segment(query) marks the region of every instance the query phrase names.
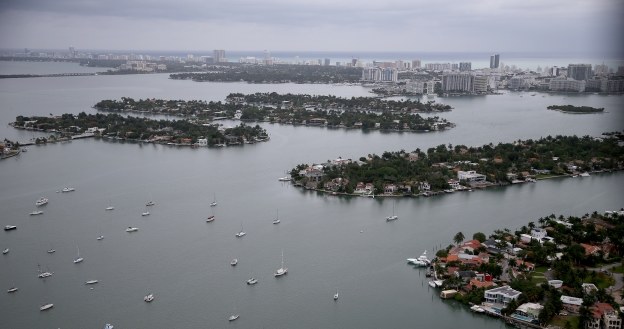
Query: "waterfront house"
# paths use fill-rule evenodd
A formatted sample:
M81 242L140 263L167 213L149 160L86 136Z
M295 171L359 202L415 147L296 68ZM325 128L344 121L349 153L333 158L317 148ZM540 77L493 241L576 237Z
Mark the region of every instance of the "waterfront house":
M586 328L590 328L592 329L596 328L607 329L620 329L622 325L622 322L616 311L610 304L606 303L596 303L590 308L591 312L589 320L586 323Z
M463 287L464 292L465 291L470 291L474 289L484 288L486 289L498 286L495 282L491 281L481 281L476 278L472 278L468 283L468 284Z
M396 185L394 184L388 184L384 185L384 194L392 194L396 193L398 189Z
M348 179L344 179L344 178L339 177L333 179L329 181L324 184L324 189L330 191L337 191L339 190L341 186L344 186L348 185L349 181Z
M588 256L598 256L601 250L601 248L597 246L592 245L583 243L579 244L585 249L585 255Z
M484 295L486 302L496 304L501 304L506 307L508 303L513 300L517 300L521 293L521 292L517 291L513 289L507 285L499 287L492 289L484 291Z
M581 298L562 295L560 298L563 308L567 311L571 313L579 313L580 308L582 305L583 299Z
M200 138L199 140L198 138L196 145L202 147L206 147L208 144L208 140L204 138Z
M482 182L486 181L486 177L485 175L476 173L476 171L458 171L457 176L457 177L460 181L462 180L468 182Z
M598 291L598 288L592 283L582 283L582 288L585 294L590 294L590 293Z
M430 191L431 188L429 183L425 181L423 182L419 182L419 190L422 192L426 192Z
M320 182L322 178L324 175L323 170L323 166L321 165L313 165L299 172L299 175L304 177L308 179L308 181L316 182Z
M453 179L449 179L447 182L450 187L455 190L459 190L460 188L460 184L458 180Z
M544 308L543 305L535 303L524 303L517 308L511 316L513 318L518 320L532 323L537 322L539 315L540 311Z

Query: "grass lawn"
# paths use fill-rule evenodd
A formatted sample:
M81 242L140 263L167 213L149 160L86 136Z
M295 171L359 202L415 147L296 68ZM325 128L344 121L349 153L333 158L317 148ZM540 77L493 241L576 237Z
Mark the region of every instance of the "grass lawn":
M611 270L612 272L619 273L624 273L624 265L618 265L620 266L613 267Z
M553 317L549 324L551 325L558 326L562 328L565 328L566 321L570 323L570 328L576 329L580 329L579 326L579 316L575 315L575 316L570 315L566 316L562 316L556 315L558 316Z
M590 282L594 284L600 289L605 289L614 284L615 280L611 277L608 275L601 273L596 273L596 275L595 276L589 275L588 276L584 278L583 282Z
M535 268L535 269L532 273L532 278L531 282L537 285L544 283L548 282L547 281L544 275L548 268L545 266L540 266Z

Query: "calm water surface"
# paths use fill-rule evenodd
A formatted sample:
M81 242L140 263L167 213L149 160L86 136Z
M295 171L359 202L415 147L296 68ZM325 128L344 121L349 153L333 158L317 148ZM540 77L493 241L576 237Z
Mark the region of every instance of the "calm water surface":
M550 213L573 215L622 207L623 173L593 175L587 178L557 179L532 184L419 199L399 198L395 200L332 197L298 189L277 180L285 171L302 162L322 161L340 156L353 158L386 150L425 148L448 143L472 145L560 134L592 134L622 129L622 96L533 96L524 92L493 96L443 99L456 109L440 115L458 124L452 131L426 134L389 134L263 124L271 136L271 142L220 149L188 149L156 145L85 140L30 148L28 153L0 162L0 225L17 224L18 230L0 233L0 249L11 248L10 253L0 257L0 288L20 287L16 294L0 293L0 314L3 328L100 328L109 321L117 328L399 328L415 326L453 329L458 323L467 328L502 328L502 322L470 313L466 307L440 300L426 282L423 271L407 266L404 259L446 246L458 230L469 236L478 230L488 234L501 227L515 229ZM368 95L362 87L315 85L265 85L196 83L170 80L163 75L47 79L7 79L0 81L0 136L25 140L33 136L6 126L17 115L94 111L89 107L101 99L123 97L223 100L228 93L266 91L354 96ZM545 106L562 102L606 107L606 113L585 117L544 110ZM28 216L40 196L51 199L42 216ZM271 274L280 266L282 249L289 274L277 280ZM55 274L46 280L37 278L37 264ZM389 224L384 221L394 206L400 219ZM148 217L140 216L150 198L156 202ZM56 305L51 311L39 313L38 306L49 301ZM55 193L66 185L76 187L76 193ZM141 299L151 291L157 299L149 305ZM77 246L85 261L73 265ZM233 236L242 226L248 234L240 240ZM91 289L83 283L91 278L101 281ZM228 324L227 317L236 311L241 319ZM244 282L252 275L260 282L250 287ZM217 220L207 224L204 219L214 212ZM124 231L130 225L140 229L131 235ZM279 209L280 225L270 224ZM237 267L228 265L232 257L240 259ZM337 288L341 297L336 303L331 298ZM208 207L215 195L219 206ZM103 210L111 203L115 211ZM58 252L46 254L50 247Z

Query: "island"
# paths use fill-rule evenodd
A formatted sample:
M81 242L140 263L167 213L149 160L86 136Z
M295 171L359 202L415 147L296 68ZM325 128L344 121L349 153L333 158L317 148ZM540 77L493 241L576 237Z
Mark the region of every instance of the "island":
M543 328L548 325L560 328L599 328L604 321L613 321L618 327L622 322L618 301L622 292L621 282L624 271L622 260L624 249L624 209L607 211L603 215L596 212L579 217L552 214L530 222L513 232L508 229L496 229L488 238L483 232L475 232L469 241L462 232L456 233L448 247L435 251L435 259L429 260L425 254L417 258L408 258L408 263L426 270L426 276L431 278L428 284L433 288L441 288L440 297L449 299L468 305L472 311L498 317L519 328Z
M376 130L402 132L425 132L443 130L454 127L454 124L436 116L430 117L422 117L417 113L432 113L450 111L452 107L430 101L425 103L409 100L400 101L386 100L371 97L343 98L332 96L320 96L293 94L258 93L249 95L239 94L229 94L224 102L209 102L198 100L185 101L181 100L143 99L135 100L124 96L119 100L102 100L93 106L99 111L120 112L131 112L172 115L210 121L226 119L234 119L244 121L266 122L295 125L320 126L331 128L346 128L366 130Z
M428 196L487 187L530 182L535 182L539 179L568 176L578 177L589 176L591 172L622 170L624 166L624 136L621 132L613 134L604 134L602 138L569 136L550 136L536 140L521 140L511 143L490 144L477 147L471 147L463 145L441 145L425 150L417 149L411 152L403 150L396 152L385 152L381 155L369 154L356 160L339 158L316 164L301 164L290 170L290 177L297 186L326 193L348 195L373 196Z
M235 127L227 128L214 124L206 124L199 121L185 120L158 120L113 114L88 114L82 112L77 115L69 114L64 114L60 116L48 117L32 116L34 117L17 116L15 122L10 124L15 128L53 133L49 138L39 137L35 143L42 144L59 140L66 140L91 137L182 146L214 146L218 147L222 146L248 144L269 140L266 130L257 125L252 127L243 123Z
M589 113L594 113L603 112L605 108L596 108L588 106L584 106L564 105L551 105L546 108L550 110L555 110L566 113L582 113L580 114Z

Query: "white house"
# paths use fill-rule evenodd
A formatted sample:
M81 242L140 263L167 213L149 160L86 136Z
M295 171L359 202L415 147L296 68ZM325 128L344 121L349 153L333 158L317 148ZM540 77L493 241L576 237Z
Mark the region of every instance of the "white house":
M459 180L463 180L469 182L479 182L487 180L485 175L476 173L476 171L458 171L458 172L457 176Z
M486 302L491 303L497 304L501 304L505 306L513 300L517 300L521 293L521 292L513 289L509 286L505 285L494 289L486 290L484 294Z

